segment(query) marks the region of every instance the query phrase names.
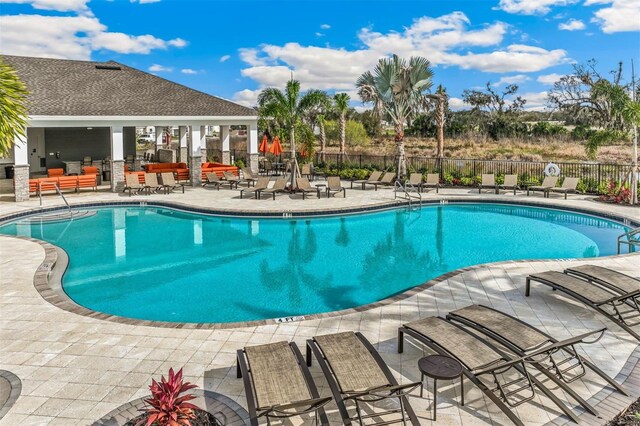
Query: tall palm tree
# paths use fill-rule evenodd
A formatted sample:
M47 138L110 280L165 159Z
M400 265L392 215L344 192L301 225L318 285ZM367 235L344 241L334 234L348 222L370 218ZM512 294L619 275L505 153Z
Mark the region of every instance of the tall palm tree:
M26 97L29 93L25 85L20 79L14 69L7 64L0 60L0 157L8 157L17 137L22 137L26 136L27 116Z
M350 98L348 94L344 93L339 93L334 95L334 100L335 110L339 116L339 126L340 148L340 154L346 154L346 115L348 111Z
M320 144L320 161L324 163L325 161L326 142L325 123L326 119L324 114L318 114L316 117L316 123L318 127L318 132L319 132L318 136Z
M393 54L393 57L380 59L373 72L367 71L359 77L356 83L359 95L364 103L373 103L374 109L379 115L388 117L394 124L396 150L397 172L400 179L406 175L406 160L404 146L404 127L406 122L414 118L428 103L426 92L431 88L433 75L430 62L422 57L411 57L408 62Z
M310 90L308 93L318 92L312 96L317 98L319 102L313 108L306 112L306 116L309 122L310 127L314 129L317 125L318 131L318 138L320 145L320 161L325 162L326 140L325 126L326 120L326 115L331 109L331 99L326 92L319 90Z
M434 101L436 105L435 110L435 121L437 129L437 147L436 156L439 162L442 158L444 149L444 128L446 121L446 114L448 99L446 91L440 84L435 93L429 96L430 99Z
M303 118L307 112L322 102L323 92L316 90L312 90L301 96L300 93L300 83L296 80L291 80L287 82L284 92L275 88L266 88L259 95L257 100L259 108L259 113L261 117L274 120L288 131L290 142L291 159L292 163L291 187L295 189L295 178L300 175L296 157L295 142L295 128L302 122Z

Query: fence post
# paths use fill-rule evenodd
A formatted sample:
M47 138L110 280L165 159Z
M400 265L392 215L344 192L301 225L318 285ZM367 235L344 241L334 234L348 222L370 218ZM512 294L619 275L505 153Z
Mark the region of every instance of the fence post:
M475 179L476 173L476 160L474 159L472 160L473 168L473 176Z
M597 172L597 176L598 176L597 180L596 191L601 182L601 163L598 163Z
M387 157L385 154L383 161L383 169L386 170L387 166Z
M359 157L359 167L362 168L362 154L360 154Z

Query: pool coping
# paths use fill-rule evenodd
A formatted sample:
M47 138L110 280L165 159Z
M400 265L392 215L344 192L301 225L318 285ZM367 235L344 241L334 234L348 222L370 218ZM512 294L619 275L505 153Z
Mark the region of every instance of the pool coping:
M68 266L68 257L64 249L42 240L29 237L4 235L5 236L34 242L42 246L45 252L45 258L34 274L34 287L44 300L61 309L76 314L102 320L128 325L183 329L225 329L251 327L288 322L298 323L304 321L330 318L363 312L389 305L409 298L448 279L466 272L490 266L534 262L546 262L560 259L530 259L510 260L478 264L448 272L393 296L368 304L340 310L299 316L235 322L213 323L172 322L135 319L94 311L78 304L67 295L62 286L62 277ZM507 200L501 202L493 199L481 201L471 200L464 198L454 198L445 200L434 200L426 204L436 205L453 204L506 204L539 207L575 212L617 221L627 226L636 227L640 226L640 221L619 215L579 208L570 208L549 203L530 203ZM87 203L72 206L79 207L138 206L163 207L221 216L209 209L191 208L183 203L147 202L123 202ZM407 206L409 202L404 202L399 206L386 204L361 208L347 209L351 213L382 211ZM24 212L0 217L0 223L33 214L34 210L29 210L29 214ZM332 215L345 214L345 209L337 211L333 210L316 211L315 217ZM618 255L603 256L596 259L602 259L638 255L638 252ZM65 205L46 209L38 209L34 212L53 211L66 209ZM265 216L251 216L247 210L238 216L260 218ZM287 219L298 217L308 217L303 210L301 216L286 216ZM282 217L280 212L266 217ZM561 259L563 260L588 261L588 259ZM232 211L224 210L228 215ZM289 317L292 320L282 320Z

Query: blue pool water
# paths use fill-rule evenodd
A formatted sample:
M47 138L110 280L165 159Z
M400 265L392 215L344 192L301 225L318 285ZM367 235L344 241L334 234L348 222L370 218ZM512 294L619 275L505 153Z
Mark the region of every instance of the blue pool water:
M591 216L555 210L496 204L459 204L426 207L416 211L396 210L350 216L287 220L214 217L155 207L126 207L100 208L94 216L69 222L42 224L17 221L0 227L0 233L35 237L60 246L69 253L70 263L63 279L63 289L79 304L99 312L139 319L182 322L233 322L326 312L372 303L411 288L449 271L476 264L506 260L546 258L581 258L616 254L616 237L627 229L621 224Z

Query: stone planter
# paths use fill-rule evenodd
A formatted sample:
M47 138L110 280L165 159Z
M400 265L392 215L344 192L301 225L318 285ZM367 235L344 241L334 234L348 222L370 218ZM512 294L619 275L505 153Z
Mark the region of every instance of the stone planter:
M248 412L233 400L221 394L215 392L198 389L194 389L191 393L197 397L192 403L215 416L224 426L249 426L250 424ZM100 419L93 423L93 426L122 426L128 421L135 418L141 414L140 410L145 406L144 400L151 396L147 396L127 403L111 411Z

